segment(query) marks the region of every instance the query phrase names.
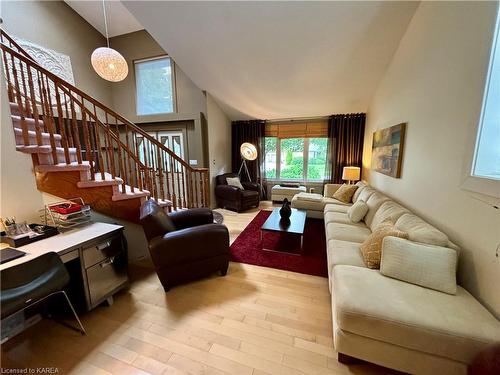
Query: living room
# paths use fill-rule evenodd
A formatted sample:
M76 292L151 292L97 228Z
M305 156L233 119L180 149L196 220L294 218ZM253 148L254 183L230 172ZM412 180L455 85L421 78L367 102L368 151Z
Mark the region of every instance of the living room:
M499 90L500 86L499 2L264 2L2 1L2 104L0 216L3 224L0 307L2 311L1 372L200 374L334 374L338 373L493 374L500 373L500 178ZM78 207L83 223L67 220ZM40 234L44 227L56 227L55 234Z

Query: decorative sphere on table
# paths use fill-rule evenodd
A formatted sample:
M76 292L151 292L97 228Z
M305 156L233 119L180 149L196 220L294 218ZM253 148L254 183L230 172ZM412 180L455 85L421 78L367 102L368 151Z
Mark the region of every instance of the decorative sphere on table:
M283 202L283 204L279 212L282 219L283 220L289 220L289 219L291 215L291 208L290 203L286 197Z

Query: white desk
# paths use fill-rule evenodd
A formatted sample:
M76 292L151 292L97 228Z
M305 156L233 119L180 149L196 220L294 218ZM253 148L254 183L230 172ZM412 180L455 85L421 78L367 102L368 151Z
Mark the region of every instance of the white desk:
M24 252L28 255L21 257L0 265L0 271L7 268L30 260L36 257L52 251L58 253L63 261L63 263L78 257L78 249L87 243L95 240L102 236L106 236L115 231L123 229L123 227L119 225L105 223L95 222L59 234L15 249Z
M75 273L81 273L80 284L82 280L84 285L79 287L84 291L86 306L89 310L107 299L109 300L114 293L125 286L128 282L127 267L127 258L125 248L120 239L123 226L119 225L95 222L69 230L54 236L34 242L16 249L25 252L26 255L0 265L0 271L21 264L41 255L51 252L56 252L64 263L79 259L80 265L71 263L72 267L68 268L71 277L76 276Z

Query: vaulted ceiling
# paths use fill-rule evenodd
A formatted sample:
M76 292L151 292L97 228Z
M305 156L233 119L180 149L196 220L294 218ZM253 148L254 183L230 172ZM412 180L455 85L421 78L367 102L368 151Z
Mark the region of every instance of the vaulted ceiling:
M120 1L112 1L106 0L105 3L108 25L108 31L109 37L125 34L143 29L142 26L123 5ZM67 4L104 36L105 36L105 27L103 11L103 0L89 0L85 1L79 0L64 0L66 4Z
M335 113L366 111L371 98L393 55L417 7L419 2L402 2L378 1L356 2L168 2L123 1L124 5L198 86L212 94L231 118L260 118L267 119L325 115Z

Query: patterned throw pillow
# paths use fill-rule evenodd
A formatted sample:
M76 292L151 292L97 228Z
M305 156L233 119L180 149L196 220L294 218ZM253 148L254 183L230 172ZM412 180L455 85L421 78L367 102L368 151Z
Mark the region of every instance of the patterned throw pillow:
M408 239L408 233L396 229L394 225L391 221L384 221L376 227L374 231L369 236L360 246L360 249L365 263L368 268L376 269L380 268L382 244L383 239L388 236L396 237L406 239Z
M229 177L225 179L227 180L226 181L229 186L233 186L238 188L242 190L244 190L244 188L242 185L239 177Z
M342 202L347 203L351 202L353 196L355 192L358 188L359 187L355 185L351 185L343 184L333 195L332 197Z

